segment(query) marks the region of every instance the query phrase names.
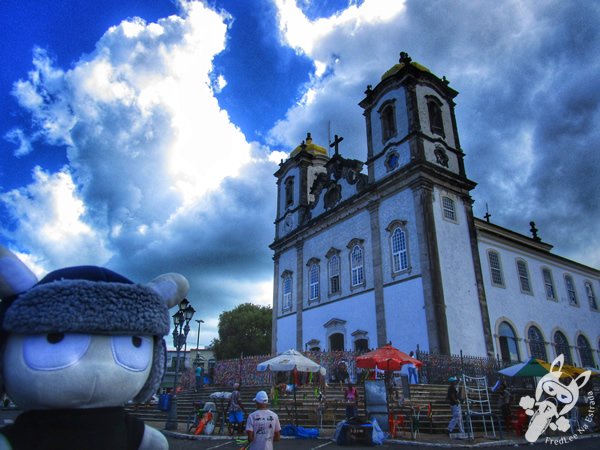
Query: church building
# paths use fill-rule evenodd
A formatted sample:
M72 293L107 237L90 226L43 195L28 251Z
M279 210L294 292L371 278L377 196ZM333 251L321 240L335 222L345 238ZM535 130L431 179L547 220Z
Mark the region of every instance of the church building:
M281 352L291 348L313 350L370 349L389 343L407 352L416 348L447 354L496 355L505 360L519 361L533 355L548 360L565 353L565 361L581 366L600 365L600 271L551 253L552 245L542 241L532 221L530 237L497 225L473 216L471 192L477 184L467 177L454 111L456 92L445 78L440 78L402 52L398 63L385 73L376 87L368 86L359 105L363 108L367 135L366 162L343 157L342 138L335 135L331 151L314 143L310 134L280 165L276 173L278 194L274 242L270 245L274 253L273 352Z

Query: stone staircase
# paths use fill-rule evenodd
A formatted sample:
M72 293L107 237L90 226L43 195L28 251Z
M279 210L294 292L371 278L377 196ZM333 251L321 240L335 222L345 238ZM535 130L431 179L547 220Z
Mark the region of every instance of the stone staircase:
M256 408L252 399L258 390L264 390L269 393L270 408L278 414L282 425L295 422L293 417L297 417L297 425L312 428L318 428L332 432L338 422L345 419L345 405L343 399L343 387L337 384L328 386L326 394L327 398L325 410L320 421L318 413L318 398L313 386L301 386L297 388L295 409L293 394L280 395L274 400L270 386L242 386L240 390L242 402L247 412L251 412ZM427 433L444 433L451 416L449 407L446 401L447 385L411 385L411 398L404 401L402 407L397 401L392 404L395 416L403 415L407 426L410 418L418 411L420 430ZM187 391L178 394L178 422L182 431L194 411L194 403L203 404L208 401L212 401L209 396L214 392L231 391L231 387L215 386L205 386L199 392ZM128 405L126 410L146 421L159 422L167 422L167 412L159 410L156 404L150 405ZM356 385L359 395L359 415L365 417L364 391L362 385ZM472 419L475 432L483 431L482 419ZM493 412L499 415L496 396L492 393L490 400ZM222 402L216 401L218 412L223 411L227 405L226 401ZM514 395L514 413L518 408L518 399L521 395ZM431 405L431 413L428 418L429 405ZM215 433L221 432L218 425ZM401 398L401 388L397 393ZM461 408L466 412L466 405ZM489 431L489 420L486 425Z

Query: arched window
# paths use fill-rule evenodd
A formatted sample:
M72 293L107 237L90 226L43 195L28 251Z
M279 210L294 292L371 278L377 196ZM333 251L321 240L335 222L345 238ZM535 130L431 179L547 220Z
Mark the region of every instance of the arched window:
M554 300L556 300L556 295L552 276L551 271L547 268L543 268L542 271L545 287L546 295L547 299Z
M492 285L504 287L503 275L500 256L498 252L491 249L488 253L488 259Z
M351 252L351 281L353 287L361 285L364 283L363 255L363 251L360 245L354 245Z
M565 335L561 331L556 331L554 335L554 342L555 346L556 356L563 354L564 356L564 363L569 365L573 365L573 361L568 341Z
M286 271L283 276L282 285L282 312L288 312L292 310L292 274L288 271Z
M344 335L341 333L334 333L329 336L329 343L330 351L343 351L344 349Z
M532 357L540 359L546 361L548 360L547 355L546 348L541 331L537 327L533 325L529 327L528 336L530 352Z
M320 288L319 276L320 268L318 263L314 262L314 263L310 264L309 273L309 302L313 302L319 300Z
M520 286L522 292L524 293L531 294L532 292L529 275L528 268L526 261L519 259L517 262L517 270L519 278Z
M328 263L329 287L329 294L340 294L340 259L337 254L333 254L330 258Z
M577 306L578 304L577 296L573 279L570 275L565 275L565 285L569 302L570 305Z
M382 130L382 138L384 142L397 135L395 109L393 101L385 103L381 109L380 114Z
M432 133L445 137L441 108L437 100L431 99L428 102L428 109L430 125L430 129Z
M598 310L598 306L594 291L591 282L587 281L586 280L584 284L585 286L586 294L590 308L594 310Z
M518 346L517 338L513 328L506 322L501 322L499 328L499 336L501 359L504 361L509 362L513 361L516 362L520 361L520 356Z
M288 207L293 205L294 201L294 177L290 177L286 179L285 184L285 206Z
M591 347L589 342L586 337L580 334L577 339L577 345L579 353L581 363L583 367L595 367L595 364Z
M393 272L400 272L408 269L409 266L408 261L408 257L406 237L405 231L398 225L393 231L391 235L392 263L392 268Z
M441 201L442 199L442 209L444 218L451 221L456 222L456 214L455 203L453 199L447 196L442 196Z

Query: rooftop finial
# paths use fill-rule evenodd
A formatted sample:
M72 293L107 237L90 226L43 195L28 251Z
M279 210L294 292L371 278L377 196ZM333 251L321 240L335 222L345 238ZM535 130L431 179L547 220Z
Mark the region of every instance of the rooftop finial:
M412 59L408 54L408 53L403 51L401 52L400 53L400 57L399 62L402 63L409 64L412 60Z
M309 132L307 132L306 141L307 144L310 144L312 141L311 133Z
M537 234L538 230L535 226L535 222L531 220L530 225L530 232L531 230L533 240L538 241L538 242L542 240L541 239Z

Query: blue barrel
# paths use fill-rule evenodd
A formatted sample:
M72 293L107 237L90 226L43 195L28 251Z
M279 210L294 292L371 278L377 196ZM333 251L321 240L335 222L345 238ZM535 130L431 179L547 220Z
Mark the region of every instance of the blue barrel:
M159 396L158 409L162 411L167 411L169 410L170 402L170 394L162 394Z

